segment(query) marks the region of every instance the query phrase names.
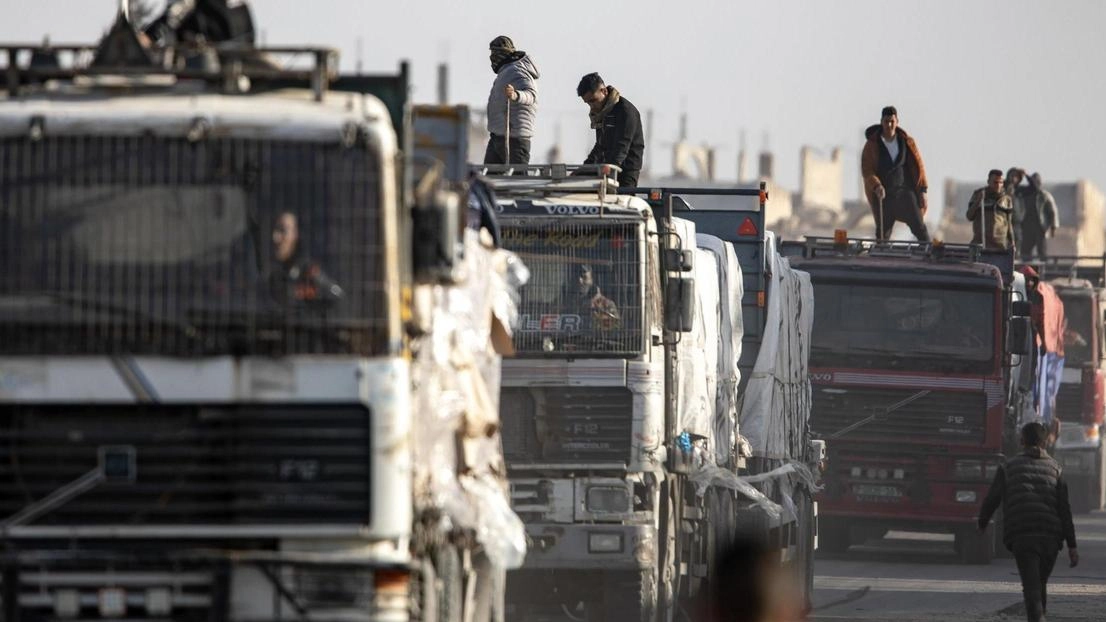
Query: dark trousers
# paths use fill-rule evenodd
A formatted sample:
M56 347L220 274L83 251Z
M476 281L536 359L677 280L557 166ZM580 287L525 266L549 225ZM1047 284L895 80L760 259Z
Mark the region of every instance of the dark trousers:
M503 135L491 134L488 142L484 159L484 164L528 164L530 159L530 152L531 142L529 138L510 138L510 162L507 162L506 143Z
M1014 539L1012 548L1023 587L1023 595L1029 622L1038 622L1044 619L1044 615L1047 608L1047 583L1055 564L1061 545L1054 537L1025 536Z
M921 212L917 194L909 188L887 188L887 194L882 203L882 236L880 230L881 215L879 204L872 206L873 216L876 224L877 238L888 240L896 222L903 222L908 226L917 240L921 242L928 242L930 238Z
M1033 259L1034 253L1035 249L1041 260L1045 260L1047 256L1046 236L1044 231L1037 227L1022 227L1020 252L1022 261L1029 261Z
M618 178L619 188L632 188L637 187L639 171L623 171Z

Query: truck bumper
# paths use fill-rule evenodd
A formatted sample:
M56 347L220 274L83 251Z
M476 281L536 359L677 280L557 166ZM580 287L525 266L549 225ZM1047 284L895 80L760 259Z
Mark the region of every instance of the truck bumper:
M649 569L655 567L657 559L656 529L651 525L606 525L598 524L576 525L550 524L531 524L526 526L529 545L524 569L633 570Z
M1 620L31 620L75 617L80 619L138 617L187 621L236 622L266 622L295 617L321 617L340 609L343 620L401 622L409 621L409 583L412 573L408 565L371 559L327 560L317 556L292 556L256 551L130 551L85 549L24 551L4 557L0 565Z

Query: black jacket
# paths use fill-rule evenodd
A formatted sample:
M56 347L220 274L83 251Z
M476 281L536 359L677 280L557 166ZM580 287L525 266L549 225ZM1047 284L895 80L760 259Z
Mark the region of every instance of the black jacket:
M1061 466L1045 452L1039 449L1030 449L1008 461L997 473L982 507L979 519L980 527L985 526L1001 503L1003 508L1004 542L1008 549L1012 549L1013 541L1020 536L1044 536L1066 541L1068 548L1076 548L1076 542L1067 486L1063 479Z
M643 165L644 139L639 110L623 96L604 118L601 126L596 129L596 143L583 164L613 164L621 167L624 172L619 178L620 185L626 179L636 179Z

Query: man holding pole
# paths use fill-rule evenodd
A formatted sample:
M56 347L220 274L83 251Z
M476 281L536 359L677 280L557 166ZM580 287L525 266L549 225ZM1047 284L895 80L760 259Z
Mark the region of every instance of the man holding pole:
M530 159L530 147L536 120L537 98L537 81L540 75L533 61L525 52L516 50L513 42L508 36L498 36L490 44L490 64L496 77L490 92L487 107L487 128L490 134L484 164L528 164Z
M924 220L928 205L927 198L927 180L924 164L915 141L899 127L896 107L888 106L881 109L881 123L869 127L865 132L867 140L862 152L861 167L865 190L876 224L876 237L880 240L888 239L896 222L901 221L907 224L918 241L929 242L929 235Z
M998 169L992 169L988 175L987 186L976 190L971 196L966 216L973 225L973 244L983 243L986 248L1007 250L1014 246L1014 234L1012 225L1013 199L1004 189L1003 172Z

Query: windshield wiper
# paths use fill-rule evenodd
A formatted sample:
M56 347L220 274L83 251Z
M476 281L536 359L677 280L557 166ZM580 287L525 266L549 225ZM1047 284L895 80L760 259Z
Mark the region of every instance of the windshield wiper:
M854 430L879 419L880 417L888 415L931 393L931 390L923 390L887 407L881 411L847 426L828 436L827 440L837 438Z

